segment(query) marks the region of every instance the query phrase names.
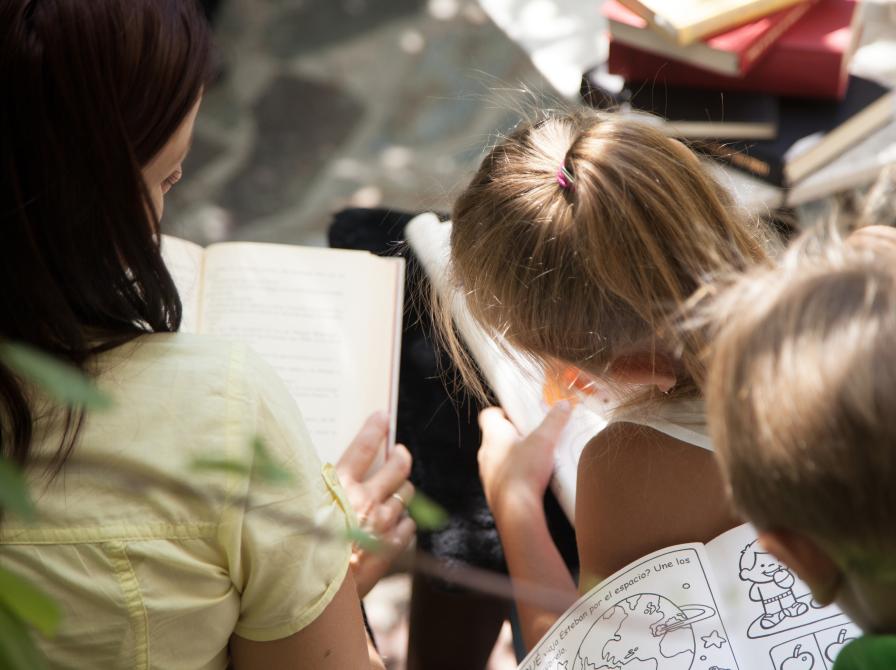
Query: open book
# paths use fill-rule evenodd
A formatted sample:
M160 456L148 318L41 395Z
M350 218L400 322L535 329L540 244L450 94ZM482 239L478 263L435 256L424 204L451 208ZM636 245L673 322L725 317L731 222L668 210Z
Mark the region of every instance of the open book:
M724 533L707 544L684 544L659 550L627 566L592 589L559 618L554 626L519 666L520 670L765 670L830 670L840 649L862 633L836 606L822 607L812 599L808 587L758 545L753 527L744 525Z
M388 444L394 443L404 284L404 259L378 257L366 252L256 243L219 243L206 248L166 235L162 243L163 257L178 287L183 305L182 332L202 333L244 340L279 373L299 407L321 461L335 463L368 416L375 411L388 411L392 420Z
M434 214L423 214L411 221L405 229L406 239L434 287L442 298L450 301L455 323L469 351L508 417L521 434L527 434L537 427L549 410L552 401L571 394L563 393L575 385L575 378L546 379L544 372L497 338L485 332L470 315L462 296L458 295L448 276L451 228L449 223L441 223ZM557 446L554 473L551 484L552 490L570 520L574 520L575 491L578 460L587 442L607 424L605 418L589 404L574 404L572 416ZM606 403L608 410L611 401L608 397L596 402Z

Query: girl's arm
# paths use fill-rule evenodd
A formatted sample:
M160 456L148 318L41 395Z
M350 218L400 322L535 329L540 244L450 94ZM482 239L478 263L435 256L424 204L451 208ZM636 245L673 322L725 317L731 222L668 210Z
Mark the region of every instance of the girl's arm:
M526 646L531 649L551 627L559 615L577 598L575 583L549 533L543 507L543 497L553 470L555 444L569 417L569 406L560 402L549 414L544 421L532 434L523 438L498 408L491 408L481 412L480 421L483 432L483 442L479 452L480 473L488 502L496 521L510 574L513 580L551 589L560 598L559 606L552 608L521 598L515 598Z
M728 504L721 475L711 452L643 426L616 422L593 438L584 451L579 464L576 505L576 530L581 569L581 584L584 591L641 556L664 547L685 542L706 542L738 523Z
M612 424L590 441L579 462L576 505L576 529L581 571L578 591L547 530L542 500L553 466L553 448L568 417L568 410L554 411L538 429L524 440L498 409L489 409L482 413L483 443L479 457L481 478L499 531L512 578L569 593L569 603L602 580L649 552L683 542L706 542L739 523L729 509L721 476L711 452L643 426L624 423ZM517 599L524 640L530 650L563 612Z
M231 636L230 648L234 670L279 670L313 668L317 670L344 670L348 668L370 668L374 670L384 670L385 666L365 633L356 587L350 571L339 590L325 610L309 625L287 638L266 642L251 641L235 635Z

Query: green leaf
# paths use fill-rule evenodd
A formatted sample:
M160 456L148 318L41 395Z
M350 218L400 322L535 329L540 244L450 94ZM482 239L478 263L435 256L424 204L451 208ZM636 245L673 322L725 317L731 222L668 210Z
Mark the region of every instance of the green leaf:
M24 521L30 521L34 519L35 513L34 507L22 473L17 467L7 460L0 456L0 509L7 510L16 515Z
M58 627L61 616L58 606L51 598L19 576L0 567L0 602L13 616L34 627L46 636L52 636Z
M213 457L199 457L192 460L190 466L191 470L200 471L225 472L254 478L261 481L279 485L286 485L294 483L295 479L293 473L277 464L270 455L261 438L254 437L251 444L253 456L252 462Z
M836 670L891 670L896 667L896 636L890 635L867 635L854 640L842 648L836 658L834 666Z
M197 471L222 472L241 475L248 477L251 473L251 467L246 463L231 459L222 459L210 457L199 457L192 460L190 464L190 469Z
M583 570L579 579L579 584L581 592L586 593L603 581L604 580L600 576Z
M408 512L420 530L436 530L442 527L447 523L449 516L447 512L439 505L423 494L418 492L414 496L408 505Z
M274 484L280 484L285 485L292 484L296 481L293 473L277 464L271 456L266 446L260 437L255 437L252 442L252 446L254 454L253 469L253 476L263 481Z
M11 670L44 670L48 667L46 661L35 645L30 632L24 623L0 604L0 667Z
M88 409L101 410L113 406L111 398L96 388L86 375L76 368L60 361L30 346L18 343L0 342L0 360L17 374L30 380L39 386L50 396L65 406L82 406Z
M382 550L383 544L379 539L369 533L358 528L349 528L346 532L346 538L365 551L377 552Z

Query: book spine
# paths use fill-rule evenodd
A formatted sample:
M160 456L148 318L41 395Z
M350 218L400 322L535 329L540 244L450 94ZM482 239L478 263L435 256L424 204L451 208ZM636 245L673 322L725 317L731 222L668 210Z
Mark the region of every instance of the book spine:
M755 0L755 1L730 10L717 13L687 26L678 27L676 39L679 45L685 46L693 43L703 38L723 31L734 26L739 25L786 8L806 0ZM659 26L661 16L657 16L655 20Z
M746 73L755 62L772 47L783 34L806 14L811 7L815 4L816 0L810 0L793 6L789 11L782 15L778 22L774 25L742 53L740 65L742 73Z
M790 49L778 44L744 77L731 77L706 71L697 67L652 54L618 42L611 41L607 66L610 73L621 76L628 82L649 82L668 85L727 91L763 92L785 96L835 100L844 97L847 76L845 54L821 49L814 50Z
M778 161L768 160L750 154L748 145L728 143L710 140L702 140L689 143L693 149L725 165L730 166L757 178L763 181L782 188L787 186L784 171L784 165Z
M617 0L619 4L649 21L653 19L655 13L638 0Z
M673 42L681 44L680 40L681 32L672 22L665 17L657 13L638 0L618 0L622 6L639 15L649 23L651 28Z
M672 59L719 74L731 76L742 76L741 65L741 53L733 49L718 49L708 44L700 44L685 48L679 47L664 37L657 36L654 31L645 28L641 29L609 17L608 21L609 35L611 40L655 55Z

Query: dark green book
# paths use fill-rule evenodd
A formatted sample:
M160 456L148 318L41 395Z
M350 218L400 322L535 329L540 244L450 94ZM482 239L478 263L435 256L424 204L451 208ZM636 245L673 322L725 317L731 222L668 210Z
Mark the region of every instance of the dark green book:
M609 75L605 65L587 71L583 77L581 94L585 102L596 108L628 114L639 115L648 122L655 123L671 136L690 139L703 139L732 138L748 140L771 139L777 135L779 116L778 98L769 94L750 92L722 92L697 88L673 87L662 84L642 83L629 85L614 75Z
M734 137L728 141L710 141L698 143L693 147L721 161L777 186L789 187L831 162L856 143L892 120L894 115L894 101L893 88L853 75L850 80L846 96L841 102L786 98L781 99L778 138L765 141L744 141Z

